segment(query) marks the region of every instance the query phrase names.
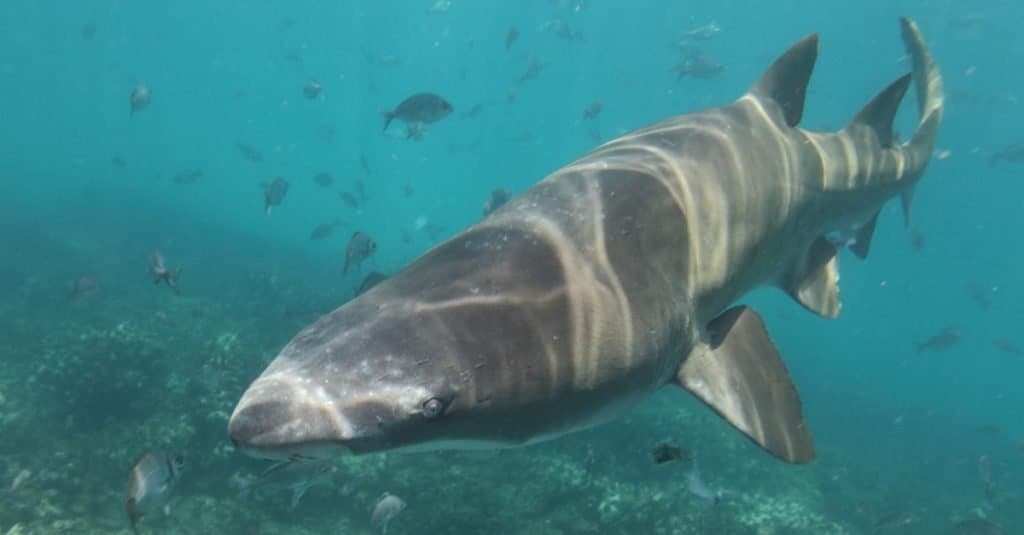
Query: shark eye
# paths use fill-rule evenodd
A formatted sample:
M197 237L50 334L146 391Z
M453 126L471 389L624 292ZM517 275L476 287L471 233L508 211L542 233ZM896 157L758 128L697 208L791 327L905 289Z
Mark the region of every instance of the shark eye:
M421 406L423 416L428 419L436 419L442 415L446 406L445 402L439 398L435 397L427 400Z

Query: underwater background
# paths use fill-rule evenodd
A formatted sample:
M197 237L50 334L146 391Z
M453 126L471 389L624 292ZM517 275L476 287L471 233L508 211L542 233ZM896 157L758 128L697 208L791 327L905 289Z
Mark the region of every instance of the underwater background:
M388 533L679 534L1000 533L1024 533L1024 332L1021 328L1024 109L1017 96L1024 79L1024 4L1007 1L895 1L891 2L528 0L517 2L454 0L203 2L6 0L0 26L0 534L132 532L124 508L129 470L140 455L155 448L181 452L188 463L164 513L146 515L140 533L233 534L375 533L370 510L385 491L401 497L409 506L391 520ZM479 219L489 194L501 186L516 194L599 143L671 115L727 103L744 92L779 53L807 33L820 32L822 47L801 127L838 130L876 92L907 70L897 20L902 14L916 19L946 80L947 108L935 155L917 192L909 229L895 205L883 211L868 262L844 252L841 259L843 313L837 321L819 320L774 289L751 294L794 378L815 437L819 459L807 466L790 466L765 454L688 394L666 388L623 419L542 444L504 451L389 454L339 459L330 480L314 485L293 509L287 492L266 492L243 501L232 480L260 473L268 464L236 453L226 435L227 418L245 387L301 328L350 299L371 270L391 275L432 246ZM437 93L455 106L453 114L409 138L398 122L382 133L382 112L418 92ZM356 271L341 276L349 237L358 230L374 237L378 250ZM177 295L147 275L147 257L156 249L181 270ZM267 216L262 185L279 176L291 182L288 194ZM690 460L656 465L650 451L666 441L683 447ZM722 498L713 504L687 484L698 466L701 479ZM142 83L151 91L151 103L130 114L129 95ZM897 129L912 131L914 110L907 104ZM325 222L338 230L314 241L310 231ZM679 66L697 59L707 69L691 74ZM313 179L321 172L332 176L327 187Z

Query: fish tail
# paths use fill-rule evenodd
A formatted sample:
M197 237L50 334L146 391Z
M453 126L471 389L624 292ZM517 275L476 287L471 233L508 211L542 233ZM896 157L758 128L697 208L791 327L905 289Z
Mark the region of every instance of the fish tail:
M138 534L138 522L141 517L135 509L136 498L128 497L125 502L125 508L129 518L130 523L133 533Z

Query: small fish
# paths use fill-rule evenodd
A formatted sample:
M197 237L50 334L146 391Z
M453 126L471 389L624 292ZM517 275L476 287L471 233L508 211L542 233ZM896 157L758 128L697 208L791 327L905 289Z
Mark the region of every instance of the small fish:
M533 57L535 58L531 58L530 63L524 73L520 76L519 80L522 81L534 80L538 79L540 75L546 67L547 63L539 58Z
M323 88L322 84L318 81L314 79L309 79L305 84L303 88L303 93L305 97L310 100L316 99L322 92Z
M174 183L182 185L193 184L199 180L203 175L203 171L200 169L188 169L180 171L171 179Z
M1024 357L1024 349L1010 341L1005 339L994 339L993 342L994 347L1005 353L1020 357Z
M684 40L705 40L710 39L718 35L722 31L713 20L710 23L682 32L680 37Z
M355 293L356 296L360 295L387 279L388 276L376 271L373 271L366 276L360 284Z
M13 494L19 491L27 482L32 477L32 472L27 469L22 469L14 477L8 487L4 489L0 489L0 494Z
M461 117L466 119L470 118L474 118L478 116L482 108L481 104L477 103L471 107L468 111L462 113Z
M452 6L453 1L449 0L436 0L432 6L426 10L426 13L431 14L440 14L447 13Z
M124 504L133 531L138 533L137 525L140 519L146 514L165 504L171 492L178 482L185 466L185 460L182 455L162 450L154 450L143 455L134 465L130 473L127 497Z
M993 289L983 287L982 285L975 282L971 282L966 287L967 292L971 299L981 307L987 309L991 307L992 303L991 295L994 293Z
M599 98L593 102L586 108L583 110L583 114L582 116L583 120L592 119L596 119L600 114L603 108L603 103Z
M92 39L95 35L97 30L97 26L94 22L90 22L83 25L81 32L81 39L84 41L88 41Z
M166 266L164 257L160 250L155 250L149 254L149 270L155 284L159 284L163 282L172 290L175 295L179 295L178 280L182 269L169 270Z
M233 477L234 484L238 487L243 500L248 501L254 493L259 493L265 491L291 491L290 510L294 510L308 489L320 482L329 479L337 471L337 467L326 461L305 462L295 461L287 461L273 464L257 477L248 479L237 476Z
M492 191L489 197L485 202L483 206L483 215L486 217L495 211L510 200L512 196L510 191L502 187Z
M82 297L98 289L99 288L99 284L96 278L91 274L87 274L76 279L66 296L66 301L71 302L76 301Z
M114 155L111 160L111 164L119 169L125 169L126 165L125 161L121 157Z
M313 179L315 183L322 187L328 187L332 184L334 179L331 175L326 172L321 172L316 174Z
M366 192L365 185L362 180L356 178L353 182L353 186L360 200L364 202L368 200L368 196Z
M715 78L725 70L725 66L707 55L698 52L690 55L683 59L674 69L677 74L677 80L687 76L699 79L708 79Z
M719 505L721 497L718 493L711 490L702 479L696 462L694 462L694 466L687 475L687 479L686 486L688 491L697 496L707 501L713 506Z
M990 165L994 165L1000 161L1005 161L1011 163L1020 163L1024 162L1024 143L1020 143L1007 146L994 153L990 158Z
M148 86L144 84L137 84L134 88L130 96L130 115L132 116L136 113L146 108L150 104L151 98L151 92Z
M339 193L339 198L348 206L353 209L358 209L359 203L355 196L347 192L343 191Z
M376 249L376 242L367 234L357 230L351 237L346 249L346 257L342 275L346 276L349 269L353 265L358 269L363 261L373 255Z
M328 223L323 223L315 227L310 236L310 240L321 240L326 238L333 234L336 229L344 225L344 222L339 219Z
M910 234L910 242L912 249L916 251L920 251L924 248L925 244L925 236L921 230L917 229L913 229Z
M176 327L176 322L163 311L158 311L154 313L154 318L159 322L166 326L171 327Z
M407 124L428 124L436 122L450 115L454 108L448 101L438 95L430 93L419 93L411 96L402 101L394 110L383 112L385 118L384 131L388 128L393 119L399 119Z
M405 196L406 197L410 197L412 196L414 192L414 187L410 180L409 182L407 179L403 188L403 192Z
M977 461L979 478L987 500L991 503L994 501L995 487L993 480L991 461L987 455L980 455Z
M893 528L907 526L918 522L918 518L911 513L903 512L899 512L883 516L874 522L874 527L876 531L886 530Z
M362 169L366 174L371 174L372 172L369 165L367 156L362 152L359 157L359 162Z
M682 448L670 443L662 443L655 448L652 453L652 458L655 464L661 464L676 461L681 461L685 462L690 460L689 456Z
M386 492L379 497L373 509L371 516L371 524L374 530L381 535L386 535L390 522L408 506L401 498Z
M514 27L510 27L507 31L505 35L505 47L508 51L518 39L519 35L518 29Z
M969 535L1006 535L1001 527L987 520L979 518L972 518L965 520L956 522L955 525L961 533Z
M950 28L961 30L973 28L985 21L986 18L984 13L977 12L973 13L968 13L949 17L948 24Z
M953 326L948 326L926 340L917 344L916 351L921 352L928 350L935 351L947 349L951 347L960 341L961 337L960 330Z
M236 142L235 147L245 159L253 163L261 163L263 159L262 153L257 149L250 145L238 142Z
M289 189L289 182L281 177L277 177L268 185L264 184L265 214L270 215L274 206L279 206L285 197Z

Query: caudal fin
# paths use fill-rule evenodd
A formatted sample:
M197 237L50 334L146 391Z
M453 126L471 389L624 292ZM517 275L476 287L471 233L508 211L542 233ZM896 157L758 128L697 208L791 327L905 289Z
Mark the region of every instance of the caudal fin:
M903 147L911 161L911 165L916 165L922 173L931 156L944 110L944 94L942 77L925 43L917 24L909 18L900 18L902 38L912 65L912 75L915 87L920 119L916 131ZM902 201L905 222L909 222L912 196L912 188L903 192Z

